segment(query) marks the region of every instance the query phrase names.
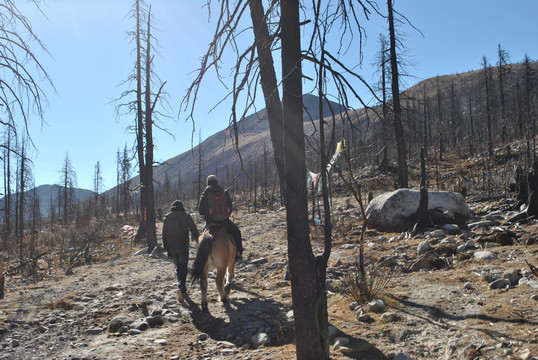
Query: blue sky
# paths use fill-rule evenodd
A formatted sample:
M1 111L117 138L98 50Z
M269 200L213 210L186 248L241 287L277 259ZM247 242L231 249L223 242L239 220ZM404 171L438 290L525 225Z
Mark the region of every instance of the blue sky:
M34 30L52 56L40 52L36 54L51 77L57 92L44 86L49 102L43 127L35 118L31 125L31 135L37 149L33 154L35 185L58 183L63 162L67 153L76 172L79 188L93 189L94 166L99 161L103 170L104 185L108 189L116 185L116 152L126 144L131 146L135 138L125 130L132 121L131 117L116 119L113 101L126 88L118 87L127 77L133 66L132 46L125 33L133 28L133 21L126 16L132 4L132 0L47 0L42 9L47 18L34 10L31 4L18 5L31 22ZM463 0L445 1L396 0L395 8L407 17L424 36L409 27L402 27L409 58L416 65L407 71L415 77L408 79L408 86L431 76L459 73L480 68L482 56L486 56L491 64L495 64L498 43L509 53L513 62L520 62L526 52L534 61L538 56L538 43L536 38L535 18L538 13L538 1ZM156 59L155 72L167 82L165 89L169 94L171 119L163 119L163 124L174 137L157 130L155 136L156 149L155 160L163 161L190 149L192 125L183 114L178 115L179 105L211 38L213 28L208 22L208 13L201 0L146 0L152 7L160 48L160 57ZM224 103L209 113L227 92L221 85L210 76L202 88L195 117L203 139L227 126L230 112L229 103ZM363 65L359 71L364 78L373 82L371 64L376 56L378 35L387 28L384 21L373 19L364 23L367 36ZM222 64L226 74L233 63ZM386 2L378 2L385 13ZM193 137L198 143L198 132Z

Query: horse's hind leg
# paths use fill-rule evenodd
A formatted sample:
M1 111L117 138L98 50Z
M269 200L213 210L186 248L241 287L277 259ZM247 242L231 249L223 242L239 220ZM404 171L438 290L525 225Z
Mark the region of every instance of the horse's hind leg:
M234 278L235 264L235 254L233 254L230 258L227 268L227 282L225 288L225 290L226 294L230 294L232 282Z
M228 299L226 294L224 290L224 283L226 271L226 267L222 266L217 269L216 284L217 290L219 294L220 298L223 303L228 303Z
M202 311L207 313L208 311L207 291L208 283L208 267L207 264L200 279L201 297L201 301Z

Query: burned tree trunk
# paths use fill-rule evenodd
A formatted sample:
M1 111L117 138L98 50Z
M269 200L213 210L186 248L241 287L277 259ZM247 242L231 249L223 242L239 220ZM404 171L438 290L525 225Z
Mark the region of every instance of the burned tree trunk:
M527 175L528 192L527 209L515 215L511 218L506 221L510 223L536 216L538 213L538 161L534 161L533 170Z
M527 211L526 209L527 216L533 216L538 214L538 161L535 161L533 167L533 171L529 173L528 178L529 197Z
M415 215L416 219L416 223L412 231L412 235L423 232L427 227L433 227L433 223L428 210L428 194L426 177L425 158L425 150L423 147L421 150L421 174L420 197L419 206Z

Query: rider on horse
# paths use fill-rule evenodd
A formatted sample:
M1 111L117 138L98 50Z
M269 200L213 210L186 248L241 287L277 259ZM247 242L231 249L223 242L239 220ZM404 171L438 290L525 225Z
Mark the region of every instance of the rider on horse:
M207 186L204 190L201 196L198 210L200 214L204 216L206 223L204 227L206 227L208 223L217 223L222 225L226 228L227 232L233 236L237 247L237 257L240 259L243 251L241 233L237 225L230 220L229 217L233 210L233 205L228 191L223 189L218 183L218 179L216 175L209 175L206 182Z

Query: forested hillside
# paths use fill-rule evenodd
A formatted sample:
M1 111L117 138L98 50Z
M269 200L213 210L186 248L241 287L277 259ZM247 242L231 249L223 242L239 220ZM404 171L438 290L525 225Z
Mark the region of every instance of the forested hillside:
M501 73L498 66L489 66L484 69L458 74L440 76L424 80L402 92L403 121L408 157L411 165L419 163L420 149L424 147L431 165L449 155L470 156L489 154L490 149L502 148L516 140L522 140L526 147L526 156L519 159L517 164L526 170L531 166L536 129L535 120L538 89L537 73L538 63L533 62L504 65ZM157 201L162 204L176 197L183 198L197 194L198 177L203 185L205 177L211 173L217 174L226 185L236 190L252 190L254 183L264 186L276 180L272 147L267 120L264 109L239 121L238 151L236 149L229 129L224 129L197 145L192 150L165 161L154 169ZM353 166L360 167L373 165L389 171L396 166L396 148L393 125L390 113L391 101L385 103L387 116L383 116L383 104L369 108L352 109L338 113L335 109L342 109L335 103L324 106L326 123L335 127L334 136L329 136L330 153L334 150L337 141L344 139L351 156ZM304 95L304 121L308 168L319 173L319 121L317 116L318 98L312 95ZM501 92L500 72L503 80Z

